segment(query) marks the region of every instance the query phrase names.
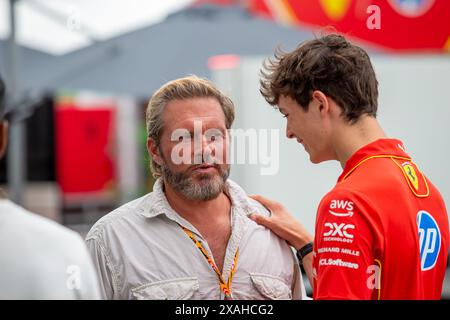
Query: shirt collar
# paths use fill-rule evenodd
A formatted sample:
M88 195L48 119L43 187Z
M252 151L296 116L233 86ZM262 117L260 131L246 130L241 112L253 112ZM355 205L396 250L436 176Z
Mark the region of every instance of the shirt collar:
M152 218L162 214L166 215L169 218L179 223L184 225L186 222L169 204L163 190L163 182L161 178L158 178L153 187L153 191L145 197L143 199L139 206L139 210L142 215L147 218ZM257 211L257 208L251 204L245 191L236 183L228 178L225 185L225 192L229 197L231 201L233 211L239 214L248 215Z
M379 139L375 141L366 145L357 151L350 157L346 163L343 171L339 177L338 182L342 181L346 178L363 162L371 158L376 157L396 157L405 158L409 161L411 160L410 156L405 152L405 148L403 142L397 139Z

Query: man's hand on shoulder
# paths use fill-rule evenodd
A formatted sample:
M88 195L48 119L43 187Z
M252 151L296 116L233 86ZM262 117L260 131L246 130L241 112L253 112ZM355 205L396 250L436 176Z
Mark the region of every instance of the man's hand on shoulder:
M268 217L258 214L253 214L249 215L249 218L257 223L266 227L286 241L297 250L299 249L308 243L313 241L313 237L284 207L281 203L274 201L268 199L259 195L252 195L251 198L259 202L267 208L272 214Z

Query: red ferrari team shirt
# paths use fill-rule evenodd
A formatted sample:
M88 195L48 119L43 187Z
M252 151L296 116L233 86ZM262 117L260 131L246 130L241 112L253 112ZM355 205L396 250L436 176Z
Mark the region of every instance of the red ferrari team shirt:
M314 299L440 299L447 261L449 245L449 226L446 208L440 193L424 175L406 152L401 141L393 139L380 139L358 150L348 161L335 187L322 199L317 212L313 259Z

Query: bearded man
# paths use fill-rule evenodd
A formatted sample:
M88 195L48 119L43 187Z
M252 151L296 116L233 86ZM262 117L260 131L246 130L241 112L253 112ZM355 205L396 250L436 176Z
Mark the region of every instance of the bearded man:
M168 82L151 97L147 110L146 118L148 138L147 147L151 160L152 173L157 178L152 192L122 206L100 219L89 232L86 239L100 276L103 296L108 299L211 299L215 300L238 299L305 299L305 292L298 264L293 253L287 244L268 229L254 222L246 217L254 213L268 216L269 212L261 205L247 196L243 189L229 179L230 165L227 160L229 144L229 131L234 119L234 104L207 80L192 76Z

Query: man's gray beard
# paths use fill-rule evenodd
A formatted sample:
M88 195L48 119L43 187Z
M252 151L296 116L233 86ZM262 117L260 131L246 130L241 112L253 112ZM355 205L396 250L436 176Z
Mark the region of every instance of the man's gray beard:
M167 183L176 191L181 194L186 198L190 200L201 201L205 201L214 199L222 193L225 187L225 183L229 175L229 167L224 170L220 167L216 167L219 171L219 176L216 175L212 176L208 174L197 174L199 179L194 179L192 176L185 172L172 172L164 163L161 167L162 179Z

